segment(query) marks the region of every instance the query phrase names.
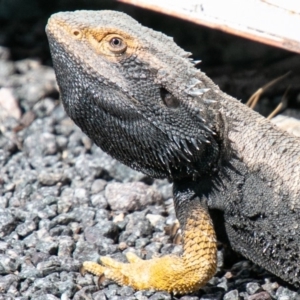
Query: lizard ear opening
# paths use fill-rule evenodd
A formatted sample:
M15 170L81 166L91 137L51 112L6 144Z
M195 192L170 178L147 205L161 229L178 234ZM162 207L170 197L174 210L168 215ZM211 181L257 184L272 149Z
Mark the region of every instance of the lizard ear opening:
M180 105L180 101L176 98L164 88L160 88L160 92L161 98L166 106L170 108L178 108Z

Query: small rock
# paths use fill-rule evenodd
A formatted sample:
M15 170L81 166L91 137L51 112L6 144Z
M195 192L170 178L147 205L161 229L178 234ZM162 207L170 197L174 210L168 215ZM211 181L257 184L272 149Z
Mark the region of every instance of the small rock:
M103 208L103 209L107 208L108 204L107 200L103 194L95 194L97 195L92 195L91 198L91 202L94 207L99 208Z
M114 182L108 184L105 189L105 196L112 210L126 211L130 211L141 210L152 204L157 204L161 202L162 198L160 194L154 188L150 187L145 184L141 182L121 183Z
M299 300L299 298L300 298L298 293L292 291L287 288L281 286L277 289L276 293L277 299L280 300Z
M106 181L102 179L96 179L93 183L91 187L91 194L97 194L102 191L103 191L106 185L107 185L107 181Z
M100 291L99 291L95 293L92 295L94 300L107 300L107 298L104 291L102 290Z
M140 238L136 239L135 243L135 247L138 249L141 249L146 247L150 242L151 241L147 238Z
M112 299L113 296L117 295L117 292L119 287L115 284L110 284L108 287L108 289L106 289L105 294L108 299Z
M34 251L31 255L31 262L36 266L39 262L46 261L48 259L50 255L46 253L42 252L38 252Z
M88 273L86 273L86 275L85 273L83 277L80 273L77 277L76 281L78 285L83 286L88 286L93 285L94 281L94 276L92 274Z
M37 156L42 156L44 160L45 159L44 155L52 155L56 154L58 149L57 147L56 140L54 135L48 132L41 133L43 134L37 133L33 134L25 138L23 146L26 154L27 152L29 156L35 158L35 160ZM40 167L45 165L43 162L40 166L36 163L33 165L37 168L41 168Z
M13 90L9 88L0 88L0 113L1 111L0 118L1 118L9 116L19 120L21 116L21 111L17 100L13 94Z
M16 227L16 231L18 234L20 236L24 237L33 232L36 228L36 223L33 221L28 221L21 224Z
M0 237L3 237L7 235L15 228L16 222L15 218L12 215L7 209L0 209Z
M147 213L146 217L150 222L153 227L155 227L160 223L164 223L165 219L164 217L160 215L148 214Z
M76 243L74 252L73 253L73 257L78 260L83 262L84 261L98 261L100 255L98 251L99 249L97 245L88 243L85 240L81 239Z
M55 107L55 104L53 100L49 98L45 98L40 101L36 103L33 107L33 111L36 115L37 117L42 118L51 114Z
M228 282L226 277L222 277L220 281L217 285L217 287L223 288L226 292L228 289Z
M32 295L34 296L30 298L33 300L60 300L60 299L51 294L44 294L46 295L36 296Z
M152 300L171 300L172 298L170 294L165 292L157 292L153 294L149 299Z
M254 282L249 282L251 283L247 283L246 288L246 290L249 295L252 295L258 293L258 292L261 288L259 284Z
M61 236L58 242L58 251L57 255L60 256L71 256L74 248L74 243L73 239L69 236Z
M116 224L111 221L103 221L102 223L92 227L87 227L84 231L85 238L88 243L96 243L103 237L112 238L116 240L117 240L118 236L118 228Z
M248 299L249 300L271 300L272 298L268 292L262 291L264 292L257 293L249 296Z
M118 223L123 221L124 219L124 213L121 213L119 214L115 216L114 215L113 221L114 223Z
M125 286L121 287L118 293L121 296L130 296L134 294L134 289L128 286Z
M51 172L44 170L39 173L38 178L39 182L43 185L50 186L57 184L59 182L64 183L64 184L69 181L69 177L68 179L66 175L62 170L59 172Z
M16 283L18 280L19 279L18 276L11 274L4 276L0 276L0 292L3 293L8 292L9 287L14 283Z
M54 272L59 272L61 269L61 264L57 261L53 260L49 260L47 261L43 261L37 264L37 269L40 273L41 271L42 276L45 276Z
M279 286L277 282L271 282L268 280L266 280L266 283L261 286L263 290L267 291L271 296L271 297L275 297L276 295L276 290L277 290Z
M233 290L229 292L224 295L224 300L238 300L240 299L238 290Z
M76 159L75 168L77 172L80 176L81 178L85 178L89 176L93 177L94 178L100 176L102 169L101 165L98 160L94 157L90 155L84 154L82 154Z

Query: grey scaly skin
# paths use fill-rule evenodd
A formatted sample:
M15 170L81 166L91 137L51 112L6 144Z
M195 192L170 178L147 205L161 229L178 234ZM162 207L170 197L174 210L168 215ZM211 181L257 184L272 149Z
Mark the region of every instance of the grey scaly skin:
M51 17L47 29L48 38L62 101L67 113L82 130L101 148L115 158L134 169L156 178L167 178L174 183L176 214L183 225L188 211L187 199L180 196L180 190L188 190L198 197L213 219L217 236L225 235L233 249L296 287L300 286L300 140L276 128L270 122L235 99L225 94L203 73L196 69L190 55L177 46L170 37L142 26L124 13L108 11L79 11L59 13Z

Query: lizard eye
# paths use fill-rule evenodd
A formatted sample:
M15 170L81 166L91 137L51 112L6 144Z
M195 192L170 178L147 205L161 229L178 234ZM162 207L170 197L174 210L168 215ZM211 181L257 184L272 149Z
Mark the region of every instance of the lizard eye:
M115 53L119 54L125 52L127 48L127 46L125 42L119 37L112 37L109 41L110 50Z
M160 94L163 101L166 106L170 108L175 108L179 107L180 103L178 99L176 98L170 93L165 89L163 88L160 89Z

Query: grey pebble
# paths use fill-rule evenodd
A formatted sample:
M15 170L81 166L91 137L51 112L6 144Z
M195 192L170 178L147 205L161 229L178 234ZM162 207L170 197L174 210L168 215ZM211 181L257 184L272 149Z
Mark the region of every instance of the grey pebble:
M102 179L97 179L93 181L91 188L91 194L97 194L104 190L105 186L107 185L107 181Z
M114 182L108 184L105 189L105 196L112 210L127 211L132 211L141 210L152 204L157 204L161 203L162 198L158 191L153 188L148 186L141 182L120 183Z
M148 299L153 300L171 300L171 295L169 293L163 292L157 292L155 293Z
M88 227L84 230L85 238L89 243L95 243L102 237L106 237L114 240L117 241L119 233L119 231L118 227L114 222L110 221L99 221L96 225L92 227Z
M31 281L35 280L37 278L42 276L41 272L34 266L35 265L23 263L21 266L21 271L19 273L19 277L23 279L29 279Z
M238 300L240 299L238 290L231 290L231 291L226 293L224 296L224 300Z
M76 292L73 298L73 300L80 300L84 299L87 300L92 299L92 294L96 292L97 291L97 287L95 285L91 285L89 286L83 287L80 291Z
M90 176L94 177L95 178L101 175L102 169L101 165L96 158L97 157L93 157L90 155L83 154L76 158L75 169L80 177L83 178Z
M54 237L55 236L72 236L73 234L72 230L67 226L65 225L59 225L54 227L49 230L49 234ZM50 229L50 226L49 227Z
M151 243L145 247L146 255L146 259L150 259L154 256L152 255L157 255L160 251L160 250L162 247L162 243L158 242L153 242Z
M268 292L264 291L262 292L260 292L249 296L248 299L249 300L271 300L272 298Z
M15 258L9 257L9 256L4 254L0 254L0 274L7 274L15 272L18 268L20 264L19 260Z
M8 199L6 197L2 196L0 196L0 209L2 209L7 208L8 204Z
M59 240L58 243L58 248L57 255L60 256L71 256L74 248L74 243L73 239L69 236L67 236L61 235Z
M106 198L105 197L103 193L99 194L96 194L91 196L91 203L94 207L99 208L100 208L104 209L108 207L108 203Z
M61 271L61 263L57 261L47 260L48 261L43 261L37 264L37 270L44 276L48 275L54 272L58 272Z
M12 214L10 213L8 209L0 209L0 237L3 237L9 234L16 226L16 221Z
M95 213L95 209L91 207L77 207L73 209L73 213L75 217L75 220L83 224L81 225L84 227L85 227L94 225L95 221L94 222Z
M45 253L49 253L50 255L58 253L57 252L58 246L58 242L52 237L50 236L46 238L48 239L41 240L37 240L36 244L35 246L37 250Z
M292 291L287 288L281 287L279 287L276 292L277 299L280 300L299 300L300 298L299 294L296 292Z
M25 153L26 153L31 157L41 156L57 154L57 147L55 135L51 133L47 132L42 132L44 133L35 133L31 135L30 135L24 140L24 144L23 145ZM34 163L35 168L39 169L39 167L42 167L35 164Z
M225 291L228 291L228 281L226 277L222 277L220 280L218 279L219 282L215 282L217 283L217 287L223 288ZM212 277L215 278L217 277Z
M73 257L78 260L83 262L84 261L97 261L100 255L98 251L99 251L97 245L88 243L85 240L81 239L76 243L75 249L73 253Z
M19 276L12 274L11 274L4 276L0 276L0 291L3 292L8 292L8 291L10 287L13 283L17 283L19 278L17 277Z
M36 227L36 222L32 221L27 221L17 226L16 229L15 229L19 236L24 237L31 233L35 230L37 226Z
M261 290L261 287L258 283L252 282L248 283L247 282L246 289L247 293L250 295L252 295L256 293Z
M38 296L33 295L31 298L31 300L58 300L60 299L51 294L45 294L43 295L36 295Z
M133 295L135 291L134 290L133 288L126 286L124 286L120 288L118 292L119 295L122 296L129 296Z
M35 252L32 252L30 256L31 256L31 261L35 266L40 262L45 261L51 256L47 253L34 251Z
M105 294L108 299L111 299L112 297L117 295L118 287L118 286L114 284L111 284L107 287L109 288L105 290Z
M143 248L150 243L150 239L148 238L137 238L135 241L135 248L139 249Z
M94 300L107 300L107 298L104 291L102 290L100 291L99 291L95 293L92 295L93 299Z
M38 178L39 182L43 185L50 186L54 185L60 182L60 183L65 184L70 181L70 178L68 178L67 174L62 171L64 170L59 170L59 172L53 172L45 170L44 170L39 173Z
M84 276L78 275L76 279L76 283L80 286L88 286L93 285L94 281L93 275L88 273L87 272Z
M33 107L33 111L38 118L43 118L47 116L50 116L53 111L55 107L55 102L50 98L43 98L42 100L36 103Z

